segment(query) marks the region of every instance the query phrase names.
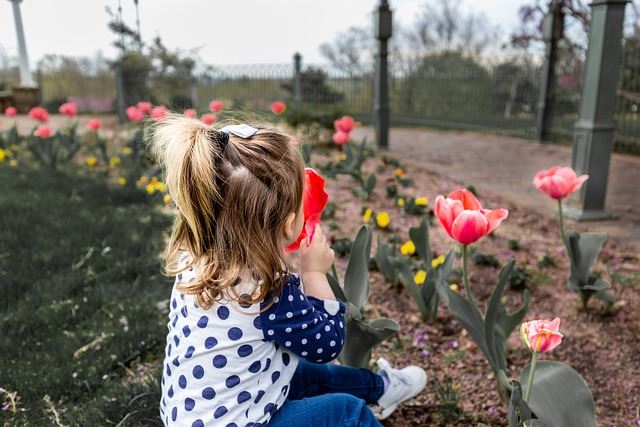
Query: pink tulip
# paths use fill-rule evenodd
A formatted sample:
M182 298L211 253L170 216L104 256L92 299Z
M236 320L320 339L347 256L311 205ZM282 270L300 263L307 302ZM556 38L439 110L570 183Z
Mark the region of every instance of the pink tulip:
M33 107L28 114L29 117L42 123L47 122L49 118L49 114L48 114L47 110L42 107Z
M151 112L153 105L149 102L144 101L140 101L136 105L139 111L140 110L141 111L143 115L149 114Z
M216 116L213 114L203 114L201 117L202 122L203 122L207 125L211 125L215 123L216 121Z
M338 131L334 133L332 138L335 144L342 145L348 142L350 138L349 134L345 132L341 131Z
M53 131L52 130L49 126L43 125L41 125L35 130L34 135L40 138L48 138L52 135Z
M15 107L11 106L9 107L7 107L4 112L5 116L11 118L16 116L17 114L17 110Z
M65 115L69 117L74 117L77 115L78 111L77 106L75 103L71 102L66 102L59 107L59 113Z
M464 245L468 245L478 240L496 229L500 224L508 215L508 210L503 208L493 210L483 209L480 203L472 193L465 189L460 189L453 192L446 198L441 195L437 196L435 203L435 214L444 229L450 237Z
M552 321L544 320L535 320L522 323L520 332L522 340L532 352L547 352L552 350L561 343L563 336L559 331L560 322L560 318L556 318Z
M336 131L340 131L348 134L352 131L355 126L355 120L350 116L343 116L343 117L339 119L334 121L334 126Z
M164 119L167 115L169 111L166 107L162 106L157 106L152 109L150 114L151 118L155 121L159 121Z
M94 131L98 131L100 129L101 125L101 123L99 119L94 118L88 121L87 128Z
M550 169L538 172L533 179L533 183L537 189L545 193L553 199L560 200L565 198L580 188L585 181L589 178L588 175L582 175L578 177L573 169L568 167L554 167Z
M209 108L212 112L217 113L223 110L223 103L219 100L212 100L209 105Z
M195 109L186 109L184 112L184 116L188 117L189 118L195 118L197 117L197 113Z
M284 102L280 101L276 101L271 104L271 110L274 114L279 115L283 114L286 110L286 105Z
M136 122L140 122L144 120L145 119L145 115L138 107L134 106L131 106L126 109L126 114L129 121Z

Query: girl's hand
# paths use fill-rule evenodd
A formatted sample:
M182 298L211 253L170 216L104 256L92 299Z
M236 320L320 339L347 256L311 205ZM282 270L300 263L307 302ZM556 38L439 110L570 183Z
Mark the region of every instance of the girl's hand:
M308 273L315 272L323 274L327 273L330 270L334 260L334 252L329 246L326 237L323 232L321 226L317 224L310 244L308 244L306 240L303 240L300 245L301 255L300 263L301 273Z

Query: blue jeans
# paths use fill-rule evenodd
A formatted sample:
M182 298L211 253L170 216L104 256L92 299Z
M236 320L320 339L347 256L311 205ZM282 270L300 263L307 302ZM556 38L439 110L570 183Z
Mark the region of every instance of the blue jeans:
M269 423L269 427L296 427L300 426L311 427L377 427L381 426L367 406L367 403L375 403L382 395L384 391L384 384L381 376L367 369L361 369L329 364L313 364L300 359L298 366L292 378L288 398Z

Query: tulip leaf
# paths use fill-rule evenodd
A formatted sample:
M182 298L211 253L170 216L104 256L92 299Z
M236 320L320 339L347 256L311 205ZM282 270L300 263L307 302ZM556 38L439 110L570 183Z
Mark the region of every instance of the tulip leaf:
M398 283L399 278L398 275L398 268L394 264L393 259L394 249L388 245L382 242L378 237L377 249L374 258L379 269L388 283L395 287Z
M518 427L522 426L523 422L531 419L531 411L524 399L521 385L518 381L512 380L512 391L510 399L509 398L508 413L509 427Z
M344 293L348 301L355 305L360 310L362 310L363 304L369 294L369 280L368 269L372 236L371 230L368 225L363 225L359 230L353 244L345 274L344 281Z
M425 266L431 266L432 255L429 236L428 221L427 217L423 214L419 227L413 227L409 229L409 236L414 243L418 254L423 260Z
M539 420L547 427L596 427L595 408L592 393L583 378L571 367L561 362L544 360L537 363L532 389L528 405ZM528 380L530 365L528 365L521 371L520 384L526 384Z
M371 322L367 322L361 319L357 319L351 316L347 316L346 321L346 332L348 336L340 356L340 361L346 365L361 368L368 368L373 348L385 340L398 332L400 328L396 322L390 319L384 318L377 319Z
M602 233L591 233L587 232L583 233L574 232L570 232L567 237L567 248L571 264L571 275L569 279L571 285L572 281L575 286L581 288L587 284L591 270L596 261L607 236Z
M487 342L487 346L493 357L493 365L501 369L505 369L504 354L496 351L496 329L500 306L504 309L502 299L506 285L516 262L512 259L504 266L499 275L498 282L491 295L487 306L484 327L484 331ZM502 336L498 338L506 340L507 336L506 331L502 331Z
M429 309L422 296L420 286L416 285L413 273L408 263L399 263L398 267L400 271L401 281L417 305L421 315L422 320L426 321L429 317ZM427 286L427 282L426 282L421 286ZM429 276L427 276L427 281L429 280Z
M336 298L346 304L348 302L343 290L338 281L337 277L331 274L327 273L326 275L330 286Z

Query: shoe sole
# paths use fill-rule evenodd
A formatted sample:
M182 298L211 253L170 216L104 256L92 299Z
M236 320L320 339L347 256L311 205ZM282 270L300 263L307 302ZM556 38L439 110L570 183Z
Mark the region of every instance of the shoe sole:
M390 416L397 408L401 404L413 398L421 392L425 387L428 380L427 374L423 371L424 375L422 380L420 383L420 387L416 389L416 391L404 399L389 407L382 411L377 418L380 420L383 420Z

